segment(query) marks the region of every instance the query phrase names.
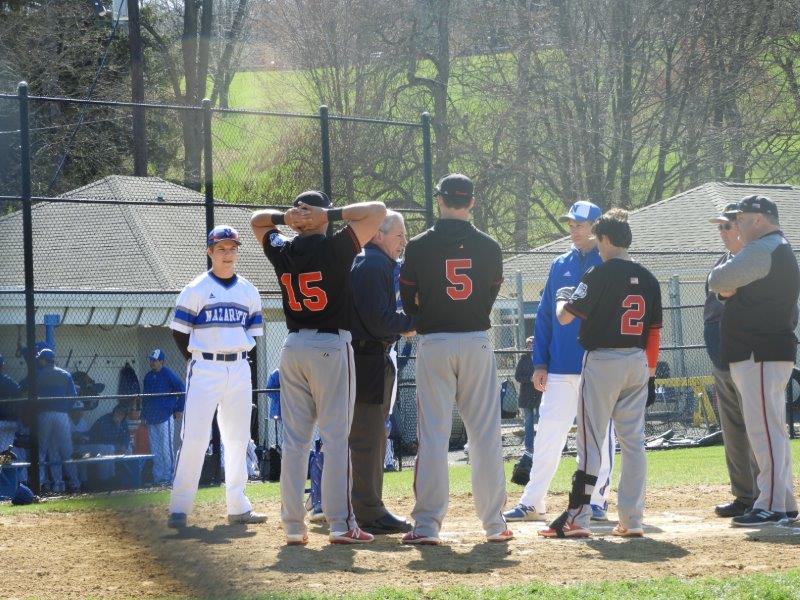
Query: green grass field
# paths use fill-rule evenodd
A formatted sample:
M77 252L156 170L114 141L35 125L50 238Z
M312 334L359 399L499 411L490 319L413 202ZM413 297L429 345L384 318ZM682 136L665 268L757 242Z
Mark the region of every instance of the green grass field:
M570 586L565 587L540 583L496 587L480 590L461 587L454 587L422 593L415 591L401 591L391 588L379 589L367 594L348 594L343 597L361 600L409 600L421 598L428 600L486 600L490 599L507 600L542 599L565 600L605 600L620 599L643 600L714 600L723 598L727 600L778 600L800 598L800 569L794 569L786 572L766 575L755 575L724 579L709 578L686 581L673 578L632 582L619 582ZM291 595L284 594L258 596L259 599L319 599L331 597L319 594L300 593Z

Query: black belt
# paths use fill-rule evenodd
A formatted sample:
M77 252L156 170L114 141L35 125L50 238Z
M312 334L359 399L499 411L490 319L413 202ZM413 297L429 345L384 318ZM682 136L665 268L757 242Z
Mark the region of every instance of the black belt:
M309 330L315 331L318 333L323 333L339 335L339 330L334 328L309 328ZM294 328L290 328L288 333L299 333L300 329Z
M208 360L212 360L228 362L234 361L247 358L247 351L242 351L242 352L226 354L221 354L207 353L205 352L201 353L203 359Z
M379 353L387 353L391 350L393 343L374 340L357 340L352 342L352 345L356 353L374 354Z

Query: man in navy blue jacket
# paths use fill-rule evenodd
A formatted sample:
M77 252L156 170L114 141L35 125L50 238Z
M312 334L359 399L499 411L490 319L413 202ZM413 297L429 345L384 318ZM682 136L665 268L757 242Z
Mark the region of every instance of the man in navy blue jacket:
M168 367L164 365L165 353L162 349L155 349L148 357L151 369L143 378L143 394L165 394L161 396L144 397L142 404L141 418L147 423L151 452L154 456L153 463L153 480L155 484L171 484L174 471L176 451L175 444L175 433L183 412L185 399L183 381Z
M363 253L355 258L351 273L351 279L354 296L354 312L351 329L356 372L356 399L349 440L353 470L352 498L355 515L364 530L374 534L406 532L411 531L411 523L395 516L385 507L382 499L383 473L387 434L385 423L390 413L397 369L392 353L395 344L401 335L414 335L414 319L398 309L395 266L406 245L406 231L402 214L387 210L387 215L375 236L365 245Z
M555 314L555 293L560 288L577 286L588 269L602 263L591 227L601 215L601 209L589 201L577 201L560 220L569 224L572 248L553 260L535 319L534 344L532 357L534 369L532 381L535 389L543 393L539 410L539 422L535 438L530 479L517 506L503 514L507 521L546 521L546 495L558 465L568 432L576 417L579 394L579 383L584 350L578 342L579 320L565 326L560 325ZM615 442L611 424L604 445L602 465L591 501L594 520L605 520L605 516Z

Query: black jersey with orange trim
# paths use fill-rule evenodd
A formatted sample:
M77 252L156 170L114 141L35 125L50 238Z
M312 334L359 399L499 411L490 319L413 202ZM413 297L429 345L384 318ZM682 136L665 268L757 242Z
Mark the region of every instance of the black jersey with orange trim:
M588 270L564 308L582 320L579 333L579 341L585 349L646 347L648 330L662 327L661 287L651 272L640 264L624 259L613 258Z
M267 232L263 241L263 251L274 267L280 284L286 322L288 329L350 329L352 309L352 296L350 273L354 258L362 250L357 236L350 226L346 227L329 237L324 235L298 236L291 239L283 236L276 228Z
M503 266L500 246L494 239L477 229L468 221L453 219L439 219L433 227L409 241L400 274L400 289L404 312L417 316L417 333L485 331L490 328L490 313L503 279Z

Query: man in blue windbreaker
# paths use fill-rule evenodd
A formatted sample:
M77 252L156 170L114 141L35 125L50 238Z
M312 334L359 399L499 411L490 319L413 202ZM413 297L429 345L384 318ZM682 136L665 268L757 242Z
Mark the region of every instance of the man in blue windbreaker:
M560 220L569 224L572 248L553 260L536 315L532 358L534 369L532 380L535 388L543 393L539 413L539 421L534 443L532 466L529 481L518 504L503 514L507 521L546 521L546 492L558 466L568 433L576 417L579 394L579 386L584 350L578 343L579 319L566 326L559 325L555 312L555 294L559 288L577 286L588 269L602 263L591 228L595 220L601 216L601 209L589 201L577 201ZM611 424L604 443L602 465L591 501L594 520L605 520L615 442Z
M161 349L155 349L148 357L151 369L143 378L143 394L165 394L161 396L144 397L142 404L141 418L147 423L151 450L153 456L153 480L155 484L171 484L174 471L176 451L175 444L175 434L183 413L185 398L183 393L185 390L183 381L168 367L164 366L165 352Z

